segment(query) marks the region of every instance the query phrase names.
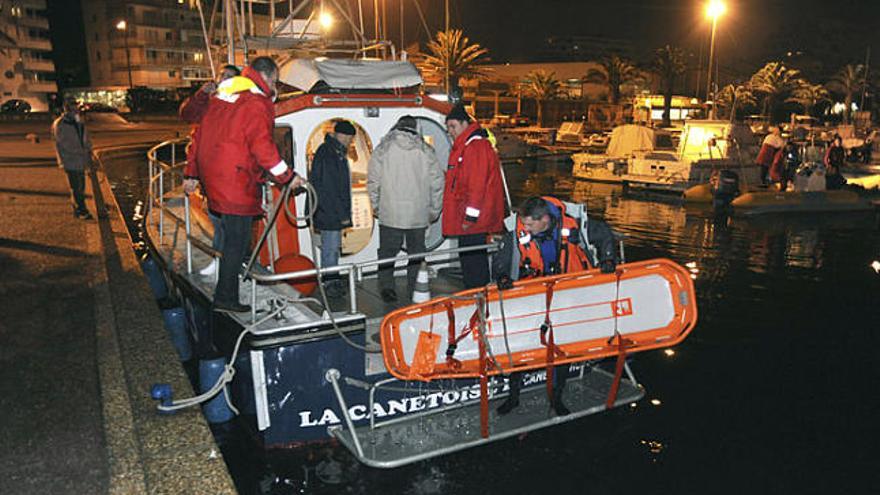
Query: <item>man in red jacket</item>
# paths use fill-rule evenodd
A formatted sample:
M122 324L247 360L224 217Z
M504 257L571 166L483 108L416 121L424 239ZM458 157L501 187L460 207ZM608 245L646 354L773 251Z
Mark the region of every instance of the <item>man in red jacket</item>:
M505 208L503 186L499 158L488 138L487 132L474 122L461 106L455 106L446 119L447 129L454 142L450 153L445 182L442 229L444 236L457 236L459 248L487 243L487 234L502 232ZM460 258L465 288L485 286L490 281L488 259L485 249L460 254Z
M187 163L184 173L185 177L198 179L198 167L195 149L195 133L204 115L207 111L210 98L217 90L217 84L240 75L241 71L235 65L227 64L221 68L218 82L211 81L205 84L194 94L183 102L179 108L180 119L191 124L190 143L186 150L187 156ZM212 248L218 251L222 249L223 235L221 218L209 211L208 214L214 229L214 233L212 241ZM219 264L215 258L210 264L200 270L199 274L205 276L213 275Z
M261 205L261 188L266 173L279 183L285 183L293 179L295 188L303 182L281 157L273 140L274 116L273 98L278 74L278 66L269 57L258 57L243 71L242 76L230 78L219 85L215 97L210 100L207 110L196 133L195 154L198 165L198 179L188 178L184 185L187 192L192 192L199 180L205 189L210 210L221 216L224 235L218 283L214 295L214 308L221 311L242 312L250 311L250 307L239 302L239 273L250 248L251 226L253 218L264 214Z

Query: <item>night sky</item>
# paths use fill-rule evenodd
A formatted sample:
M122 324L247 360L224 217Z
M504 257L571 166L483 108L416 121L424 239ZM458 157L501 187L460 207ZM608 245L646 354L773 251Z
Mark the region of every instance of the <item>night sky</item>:
M707 50L709 25L703 15L705 0L607 0L603 1L523 0L450 0L452 28L462 28L470 39L489 48L494 62L530 61L537 57L546 39L552 36L600 36L631 41L637 61L646 62L654 48L667 44L677 45L696 55ZM880 51L880 30L876 29L880 15L880 0L727 0L727 13L719 23L717 52L724 72L736 77L746 77L767 60L783 58L787 52L801 52L801 57L788 61L794 65L803 64L807 75L822 80L846 63L863 63L867 46L873 45L875 53ZM64 86L88 84L88 77L79 4L90 0L49 0L50 21L60 84ZM442 0L419 0L431 31L442 30L444 21ZM408 44L417 34L422 42L427 38L410 0L404 0ZM386 0L388 35L396 44L399 40L399 0ZM372 1L363 1L369 20Z

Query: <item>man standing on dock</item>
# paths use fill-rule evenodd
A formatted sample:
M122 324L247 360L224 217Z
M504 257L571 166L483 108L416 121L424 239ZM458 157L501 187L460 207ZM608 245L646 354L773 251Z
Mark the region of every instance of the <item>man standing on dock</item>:
M218 86L216 97L212 98L195 136L195 155L199 165L199 179L205 188L210 210L221 215L222 228L224 232L219 276L214 295L214 310L234 312L246 312L252 309L239 301L239 275L250 248L252 220L264 213L261 206L261 188L266 172L279 184L293 180L291 187L298 187L303 181L280 156L273 139L275 86L278 76L278 67L270 57L258 57L243 71L242 76L228 79ZM191 191L194 187L191 182L184 186Z
M92 144L76 102L68 99L64 104L64 113L53 122L52 131L55 142L56 153L59 166L63 168L67 176L73 198L73 213L74 217L88 220L93 218L85 204L85 169L92 164Z
M454 141L449 157L443 200L443 219L442 226L443 236L457 236L459 248L487 244L487 235L502 232L505 212L505 202L499 157L488 138L488 133L466 113L465 108L459 105L453 108L446 118L447 131ZM490 281L487 251L483 250L460 253L460 259L465 288L474 288L484 286Z

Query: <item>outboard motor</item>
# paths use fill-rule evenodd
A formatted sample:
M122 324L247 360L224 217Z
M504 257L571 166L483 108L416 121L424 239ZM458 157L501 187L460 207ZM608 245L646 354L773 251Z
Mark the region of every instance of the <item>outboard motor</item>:
M713 199L713 207L717 209L722 208L726 208L739 193L739 177L737 173L733 171L724 169L726 170L717 170L713 171L710 182Z

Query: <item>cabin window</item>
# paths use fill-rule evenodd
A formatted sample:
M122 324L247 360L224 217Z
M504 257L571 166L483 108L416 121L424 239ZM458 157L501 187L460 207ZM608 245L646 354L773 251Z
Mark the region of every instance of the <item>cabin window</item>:
M283 160L291 167L295 167L294 159L295 151L293 138L292 127L287 126L274 127L273 136L274 141Z
M356 254L366 247L371 240L374 222L371 206L367 189L367 176L368 164L372 151L372 143L365 129L356 122L352 122L357 132L348 152L352 193L352 227L343 231L342 246L342 255L349 255ZM310 170L314 155L318 148L324 141L326 133L334 131L335 119L322 122L312 132L307 142L306 153L307 162Z

